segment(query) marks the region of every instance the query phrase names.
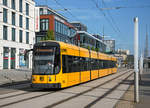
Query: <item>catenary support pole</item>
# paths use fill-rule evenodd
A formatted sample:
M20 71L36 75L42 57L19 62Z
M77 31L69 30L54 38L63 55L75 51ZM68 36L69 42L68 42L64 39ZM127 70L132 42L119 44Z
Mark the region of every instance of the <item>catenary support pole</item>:
M134 98L135 102L137 102L138 104L139 100L139 79L138 70L139 72L138 67L138 19L136 16L134 19L134 68L135 74L133 75L135 75L134 79L135 81L134 94Z

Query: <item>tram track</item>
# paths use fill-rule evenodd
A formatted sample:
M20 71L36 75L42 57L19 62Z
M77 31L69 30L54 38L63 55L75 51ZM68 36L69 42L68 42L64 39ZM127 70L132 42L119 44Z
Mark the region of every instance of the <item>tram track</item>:
M10 95L10 96L4 96L2 95L2 96L0 95L0 100L2 100L2 99L7 99L7 98L15 97L21 95L29 94L29 93L36 92L38 90L32 89L32 88L26 88L26 91L23 91L22 93L17 93L19 91L8 93L3 95L11 94L11 93L14 93L13 95ZM17 93L16 95L15 93Z
M116 78L111 78L110 80L106 81L105 82L101 84L96 86L97 87L92 87L92 88L80 93L70 97L63 100L61 100L51 105L46 106L45 108L50 108L65 102L71 99L75 98L84 94L97 88L110 82L118 78L127 73L131 71L132 70L129 70L127 71L122 74L115 77ZM42 94L34 96L33 96L23 99L17 101L11 102L1 105L0 106L0 107L4 107L8 106L22 102L37 98L51 94L58 92L60 91L53 91L51 92ZM34 91L22 93L18 94L5 97L1 98L0 97L1 100L4 99L15 97L19 96L20 95L25 95L31 93L32 93L36 90L32 90Z
M112 79L106 81L103 83L89 89L77 94L72 96L60 101L54 103L45 107L46 108L51 108L63 103L75 98L80 96L95 89L99 88L99 87L104 85L116 79L117 79L122 76L130 72L130 70L127 72L122 73L124 74L119 75L114 78L110 78ZM108 95L110 91L108 93L104 95L103 97L106 95L107 96ZM116 86L113 90L116 88L117 88ZM92 105L94 104L92 103L91 103ZM101 96L100 99L102 98ZM131 74L133 74L132 72ZM129 76L130 76L130 75L129 74ZM97 101L97 100L96 99L96 101Z
M21 89L29 91L27 90L32 88L30 88L31 81L27 80L27 81L16 82L12 83L8 83L1 85L0 86L0 87L2 90L5 89L3 90L8 89L12 89L21 90ZM5 94L14 93L19 91L9 91L6 93L0 94L0 96ZM24 93L23 93L15 95L14 96L18 96L18 95L27 94L28 92ZM117 73L120 73L120 71L124 71L126 69L122 68L124 69L118 71ZM9 96L7 97L6 98L12 97L14 97L12 96ZM2 98L0 97L0 99L6 99L4 98ZM34 91L33 89L31 92Z
M26 88L26 87L22 87L22 89L26 90L27 92L23 92L23 93L17 93L16 95L15 92L18 92L18 91L9 92L1 95L7 95L8 94L14 93L13 95L10 95L10 96L2 96L0 95L0 100L4 99L11 98L11 97L19 96L19 95L29 94L30 92L34 92L37 91L37 90L28 87ZM23 84L21 83L21 84L17 84L17 85L6 86L9 87L10 89L11 87L14 88L14 86L16 87L16 86L21 85L21 86L25 84L28 84L28 83L23 83ZM29 86L31 83L29 83ZM118 73L120 73L120 71ZM38 90L39 90L39 89Z
M13 102L8 103L6 104L0 105L0 108L4 107L15 104L25 101L33 99L44 96L57 92L55 91L47 93L46 93L34 96L27 98L23 99ZM32 92L31 91L31 93L32 93Z
M95 100L84 107L85 108L90 108L94 105L99 101L107 96L111 93L125 81L132 75L134 74L132 73L130 74L118 84L116 85L108 91L101 96L99 97Z

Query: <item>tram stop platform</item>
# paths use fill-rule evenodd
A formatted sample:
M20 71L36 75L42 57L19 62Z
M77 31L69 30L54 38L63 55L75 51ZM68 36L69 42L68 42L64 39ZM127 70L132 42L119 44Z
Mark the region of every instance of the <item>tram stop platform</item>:
M135 103L134 98L134 81L129 88L118 102L114 108L150 108L150 68L148 69L144 69L143 72L140 77L139 86L139 103Z

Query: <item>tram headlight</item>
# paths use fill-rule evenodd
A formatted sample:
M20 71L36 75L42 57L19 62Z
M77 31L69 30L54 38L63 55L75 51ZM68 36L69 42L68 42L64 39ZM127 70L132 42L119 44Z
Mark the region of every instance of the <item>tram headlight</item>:
M51 81L51 77L49 77L49 81Z
M35 77L32 77L32 81L35 81Z

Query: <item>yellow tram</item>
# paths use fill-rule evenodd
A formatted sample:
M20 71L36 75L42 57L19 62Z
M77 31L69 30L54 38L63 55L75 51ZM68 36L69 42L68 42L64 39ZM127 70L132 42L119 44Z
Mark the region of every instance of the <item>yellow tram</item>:
M32 81L32 87L35 88L63 88L71 86L85 82L95 79L114 73L116 73L117 69L116 62L117 61L115 57L109 56L105 54L98 52L93 51L83 48L73 45L62 42L54 41L44 41L37 43L34 45L33 52L33 60Z

